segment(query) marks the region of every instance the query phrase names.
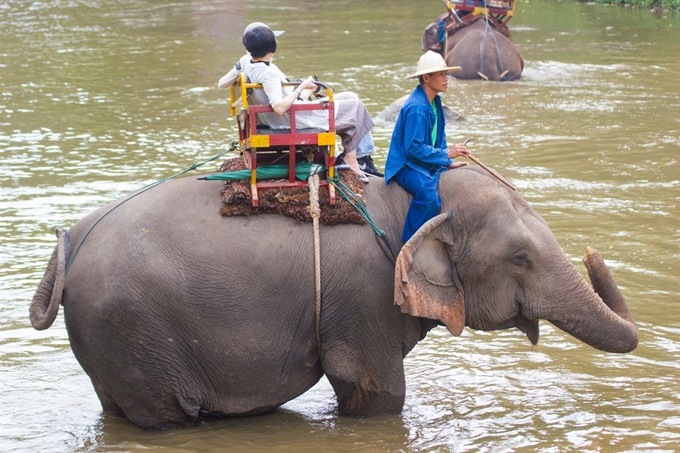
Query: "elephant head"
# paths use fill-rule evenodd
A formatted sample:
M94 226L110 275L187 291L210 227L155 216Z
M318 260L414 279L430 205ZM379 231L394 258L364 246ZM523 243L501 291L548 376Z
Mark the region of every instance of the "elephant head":
M544 319L593 347L607 352L629 352L638 345L638 331L628 308L598 252L588 248L584 261L593 284L593 290L564 253L543 219L515 193L509 190L484 191L473 185L452 187L446 193L455 193L458 201L422 227L403 247L397 260L395 275L395 302L405 314L441 321L453 335L459 335L465 326L479 330L495 330L515 327L524 332L533 344L537 344L539 337L538 320ZM470 191L488 194L483 198L471 196ZM442 184L451 184L451 178L443 179ZM477 204L465 203L466 199L477 200Z

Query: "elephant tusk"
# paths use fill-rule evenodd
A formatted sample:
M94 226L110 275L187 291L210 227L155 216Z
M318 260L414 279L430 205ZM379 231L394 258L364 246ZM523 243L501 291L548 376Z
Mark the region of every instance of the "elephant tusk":
M509 70L507 69L500 74L500 79L501 81L505 81L505 78L506 76L509 72Z
M484 74L480 72L477 72L477 73L480 77L486 81L489 81L489 78Z

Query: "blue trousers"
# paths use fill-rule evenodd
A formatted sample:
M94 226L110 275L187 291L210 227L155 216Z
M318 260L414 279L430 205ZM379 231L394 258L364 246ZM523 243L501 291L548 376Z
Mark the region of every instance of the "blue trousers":
M439 214L441 206L441 199L438 190L439 177L443 169L438 171L433 176L429 177L405 165L394 177L394 178L401 187L413 196L405 221L402 238L405 243L420 227L429 220Z
M370 131L369 131L359 143L357 147L357 151L356 155L357 159L360 158L371 155L375 150L374 140Z

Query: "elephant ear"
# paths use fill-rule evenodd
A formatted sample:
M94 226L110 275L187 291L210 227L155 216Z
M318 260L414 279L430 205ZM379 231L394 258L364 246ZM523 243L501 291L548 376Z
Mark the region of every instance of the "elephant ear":
M416 233L402 248L396 261L395 270L395 291L394 298L395 304L400 306L402 312L414 316L438 320L442 322L453 335L460 335L465 325L465 309L464 294L445 244L438 234L442 224L451 218L452 213L443 213L427 222Z

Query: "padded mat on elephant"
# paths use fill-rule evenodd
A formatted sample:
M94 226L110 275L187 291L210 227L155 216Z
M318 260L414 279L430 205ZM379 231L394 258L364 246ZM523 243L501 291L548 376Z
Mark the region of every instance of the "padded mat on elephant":
M258 191L259 207L252 207L250 180L231 180L226 182L220 193L222 201L220 212L222 216L245 216L264 213L277 213L295 218L299 222L307 223L312 221L310 209L309 187L260 188ZM352 223L362 225L366 223L364 219L336 189L336 200L335 205L330 205L328 187L319 187L320 222L329 225ZM356 194L361 202L365 203L363 195L364 183L359 180L353 171L338 171L339 179ZM247 168L244 157L238 157L226 160L220 167L220 172L246 170Z

